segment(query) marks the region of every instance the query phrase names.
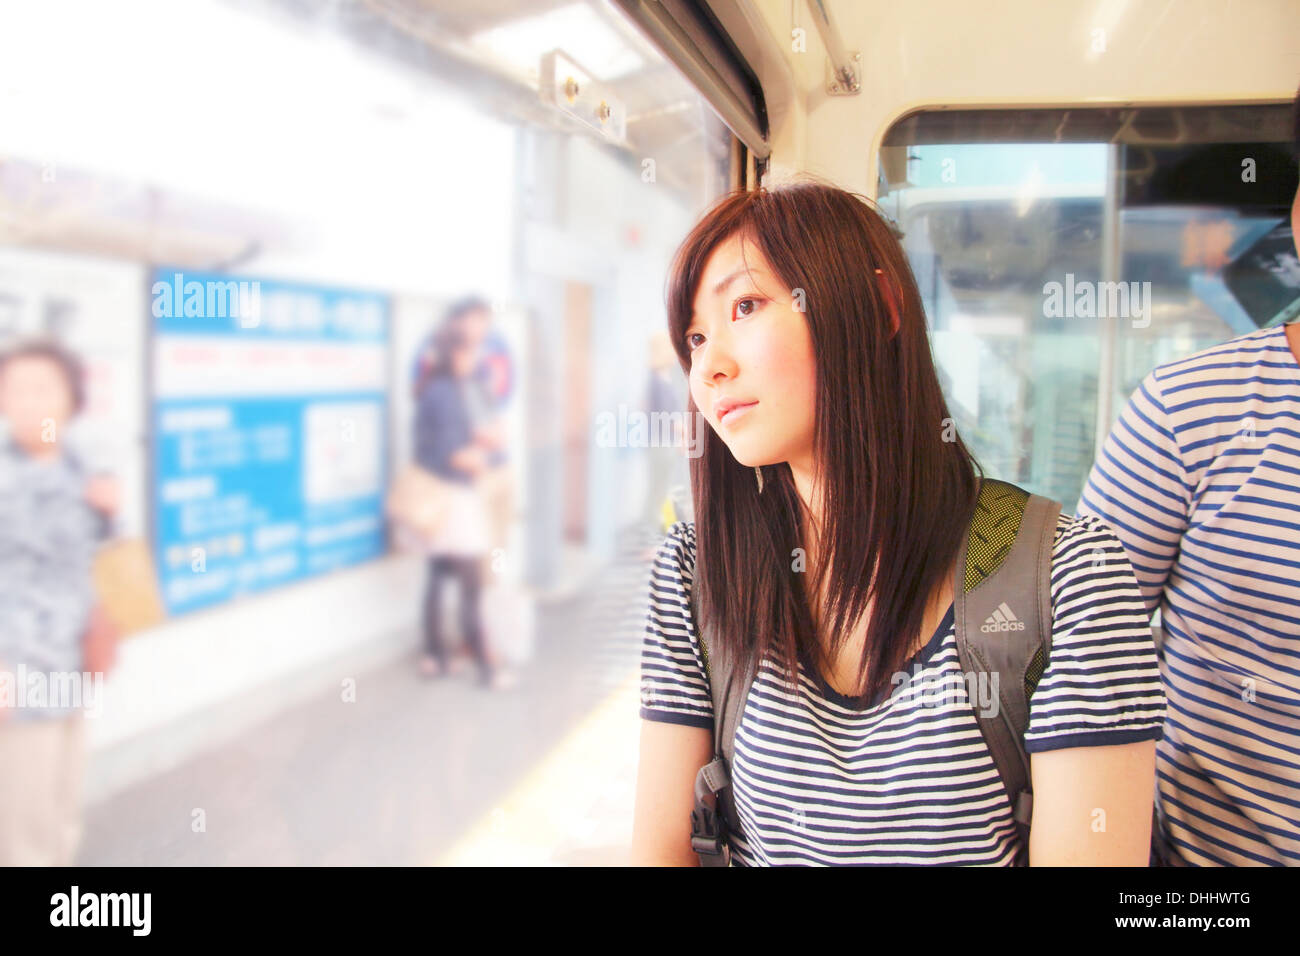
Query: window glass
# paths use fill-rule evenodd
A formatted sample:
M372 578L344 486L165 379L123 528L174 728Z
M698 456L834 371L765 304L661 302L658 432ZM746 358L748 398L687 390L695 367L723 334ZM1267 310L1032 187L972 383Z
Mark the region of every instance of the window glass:
M1099 444L1141 378L1156 365L1294 316L1300 311L1300 276L1290 241L1289 209L1296 186L1296 164L1290 152L1286 105L1126 110L955 111L913 114L891 127L881 152L880 207L896 221L925 302L936 358L956 423L987 472L1075 506Z
M639 498L655 493L644 448L595 446L592 422L602 412L644 408L652 376L652 339L664 329L663 286L670 254L704 206L728 186L731 136L691 86L609 2L455 4L173 0L55 0L3 8L0 20L0 342L49 333L82 350L91 367L91 412L80 430L106 466L126 479L125 533L153 536L157 561L189 576L191 546L215 545L233 579L222 594L260 587L257 569L239 569L256 540L294 541L293 523L313 523L304 509L265 507L288 474L226 474L241 499L207 507L165 503L191 475L151 423L165 401L207 399L214 390L239 403L284 390L284 375L240 366L252 354L239 343L218 368L179 367L173 332L205 329L156 326L148 289L178 274L262 281L267 314L290 290L299 304L338 291L382 307L387 363L366 387L384 408L367 409L365 456L351 471L372 477L365 522L333 508L330 521L375 534L381 481L411 456L413 358L450 301L472 293L490 300L515 391L509 415L519 487L534 505L519 530L520 574L541 587L559 586L591 558L612 555L618 530L650 513ZM203 418L271 428L266 405ZM345 448L295 452L293 469L307 470ZM247 448L245 440L226 433L177 438ZM301 474L303 492L326 487L317 476ZM279 415L300 418L307 412L281 404ZM190 386L222 378L198 397ZM351 550L365 560L378 553L369 546Z
M80 355L88 369L86 413L65 434L97 481L106 472L121 486L105 596L127 614L122 658L94 728L83 864L412 865L449 860L553 863L578 831L563 821L635 782L636 689L651 555L688 499L686 456L644 427L650 411L685 412L686 382L667 337L664 291L671 256L705 206L728 187L735 141L704 100L613 3L602 0L45 0L0 4L0 352L25 338L52 337ZM69 596L35 567L34 530L0 529L6 601L26 590L33 631ZM410 467L467 476L435 533L406 535L445 490ZM192 807L202 793L191 840L176 840L176 823L140 807ZM16 671L12 648L34 649L28 665L50 658L36 640L0 638L0 671ZM72 660L76 634L36 635ZM588 723L606 736L565 750L561 744ZM25 425L23 455L45 452ZM74 476L61 489L80 514ZM201 827L206 813L241 825ZM453 320L454 303L481 303ZM35 397L58 408L62 392Z

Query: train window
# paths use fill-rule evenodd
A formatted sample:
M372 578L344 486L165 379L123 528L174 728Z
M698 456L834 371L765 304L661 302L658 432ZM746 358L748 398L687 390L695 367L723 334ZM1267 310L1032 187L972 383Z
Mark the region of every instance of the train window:
M517 376L512 428L522 453L515 457L536 521L522 529L524 574L538 587L563 587L566 573L613 551L617 531L641 512L618 513L619 491L646 482L640 449L588 451L591 420L602 411L641 407L651 372L649 339L663 328L662 286L671 253L705 204L729 186L732 136L696 90L610 2L460 4L436 8L409 2L306 4L264 0L178 4L141 0L115 5L70 1L0 17L0 339L40 332L58 334L86 354L96 372L94 407L131 411L128 422L99 432L131 436L105 454L130 479L130 532L140 535L162 520L141 449L150 440L140 408L159 396L131 394L151 342L147 304L137 300L153 265L243 278L368 290L387 300L386 344L395 354L392 380L372 383L387 401L390 471L409 456L412 407L405 373L429 326L450 301L472 292L491 300ZM107 289L74 301L68 287L88 288L94 280Z
M86 412L67 434L85 467L120 478L122 552L111 566L131 634L147 631L116 680L95 748L117 748L88 786L100 813L84 861L247 862L430 862L572 729L574 714L624 687L631 735L608 748L634 757L638 665L649 557L672 501L689 501L686 457L625 423L652 410L684 408L687 388L665 330L664 284L673 252L705 206L728 187L739 154L729 130L679 69L611 1L571 0L429 3L422 0L120 0L60 0L46 4L0 4L0 351L27 337L55 338L88 366ZM176 844L165 827L111 825L139 803L127 789L158 767L156 737L184 722L187 757L275 713L295 742L328 740L331 779L362 779L373 765L421 767L437 798L394 776L363 810L350 789L321 844ZM393 705L367 714L369 734L336 734L297 705L316 692L340 702L333 660L349 674L384 663L366 692ZM418 468L451 473L464 491L435 534L389 519ZM248 812L295 819L323 806L298 764L267 759L255 771L291 783ZM539 657L548 664L524 704L416 688L409 671L505 689ZM374 828L404 799L414 828L437 817L437 840ZM220 759L187 764L175 787L221 787ZM489 754L489 763L464 764L464 752ZM606 443L600 421L622 423Z
M936 358L956 422L986 472L1073 505L1101 442L1139 380L1154 366L1261 327L1287 321L1300 312L1300 277L1291 247L1289 208L1297 185L1286 104L1173 108L925 111L902 118L885 133L880 154L879 204L898 224L926 306Z

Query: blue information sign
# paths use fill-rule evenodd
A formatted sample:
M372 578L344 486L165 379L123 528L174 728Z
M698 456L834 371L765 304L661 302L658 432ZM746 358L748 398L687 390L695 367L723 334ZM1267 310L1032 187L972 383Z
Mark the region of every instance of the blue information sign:
M376 293L176 270L157 270L151 286L153 322L153 520L155 555L165 602L172 613L187 611L375 557L386 549L383 504L386 459L388 300Z

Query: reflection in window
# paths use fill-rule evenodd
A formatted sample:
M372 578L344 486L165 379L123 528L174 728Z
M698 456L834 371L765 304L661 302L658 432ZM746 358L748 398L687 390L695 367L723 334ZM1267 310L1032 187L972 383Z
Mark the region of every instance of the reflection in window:
M1253 107L1122 110L955 111L914 114L891 127L880 154L880 205L900 226L931 325L933 347L955 419L986 471L1075 506L1098 446L1140 379L1155 366L1267 325L1290 320L1300 311L1300 271L1290 237L1289 208L1296 186L1296 166L1288 147L1287 107Z

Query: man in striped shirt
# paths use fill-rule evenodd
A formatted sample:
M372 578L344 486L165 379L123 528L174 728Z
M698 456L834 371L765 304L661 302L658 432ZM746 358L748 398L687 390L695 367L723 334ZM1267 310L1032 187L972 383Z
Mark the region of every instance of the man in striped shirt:
M1111 432L1084 488L1079 511L1105 519L1122 541L1135 570L1149 614L1160 609L1164 635L1160 664L1169 715L1157 752L1157 803L1168 849L1189 865L1300 865L1300 322L1261 330L1160 367L1146 376ZM1300 228L1300 192L1292 209L1293 233Z

